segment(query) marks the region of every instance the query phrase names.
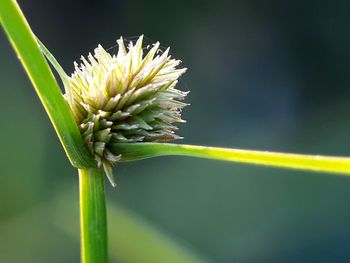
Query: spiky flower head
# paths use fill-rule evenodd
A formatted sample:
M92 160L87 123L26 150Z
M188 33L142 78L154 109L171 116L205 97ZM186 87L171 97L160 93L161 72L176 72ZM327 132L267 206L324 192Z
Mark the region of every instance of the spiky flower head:
M100 45L94 50L94 55L89 54L87 59L81 56L82 64L75 63L75 71L69 79L69 84L66 88L65 97L69 104L86 144L96 160L99 167L103 167L111 183L115 185L112 173L112 165L119 161L121 156L112 151L113 143L167 141L180 138L174 132L177 128L172 123L179 122L184 122L181 118L181 109L188 104L181 102L187 93L176 89L177 79L187 70L184 68L176 69L181 60L172 59L169 53L169 48L164 52L160 51L158 41L145 54L142 45L142 35L135 44L130 41L127 49L122 38L118 40L118 52L115 56L110 54Z

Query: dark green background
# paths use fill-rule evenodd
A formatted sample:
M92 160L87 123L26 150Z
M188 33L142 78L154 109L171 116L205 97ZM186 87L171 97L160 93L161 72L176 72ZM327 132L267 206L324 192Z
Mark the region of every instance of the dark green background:
M131 39L144 33L148 44L159 41L163 47L170 46L174 57L181 59L188 71L179 84L179 89L192 91L187 98L191 106L185 109L183 114L187 122L180 127L179 134L185 137L182 143L319 154L350 155L349 131L350 73L350 1L184 1L24 1L18 1L34 31L55 55L67 72L73 72L73 61L93 50L100 42L106 49L115 46L115 40L121 36ZM197 251L213 262L350 262L350 177L236 165L222 162L176 157L168 157L117 165L115 172L119 186L116 190L107 185L109 203L121 204ZM71 168L52 127L30 83L2 31L0 37L0 103L1 107L0 152L0 262L79 262L79 240L72 238L55 226L55 207L50 207L50 201L67 192L74 193L76 198L66 204L71 207L78 197L78 178L75 170ZM78 221L78 210L62 216ZM49 205L44 209L40 209L44 203Z

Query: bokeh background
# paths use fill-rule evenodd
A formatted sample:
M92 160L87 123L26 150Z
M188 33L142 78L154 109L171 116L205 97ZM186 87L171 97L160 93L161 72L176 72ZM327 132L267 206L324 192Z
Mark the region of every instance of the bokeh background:
M180 58L189 70L178 85L183 90L191 90L187 101L192 104L182 113L188 123L181 125L179 132L184 138L183 143L317 154L350 155L349 122L350 84L350 1L260 1L256 0L216 1L136 1L67 1L21 0L20 4L33 30L56 56L68 73L73 71L73 61L93 50L100 43L114 53L116 41L121 35L129 39L144 33L149 44L159 40L164 47L171 46L173 57ZM108 204L113 207L123 207L138 220L209 262L244 262L248 263L277 262L350 262L350 177L256 167L180 157L164 157L119 165L115 169L119 186L116 190L107 185ZM46 114L7 39L0 31L0 103L1 107L0 154L0 262L79 262L79 229L71 226L78 224L78 178L75 170L71 168ZM111 214L109 220L118 239L118 227L124 229L123 223L117 226ZM119 244L111 240L111 251L118 251ZM143 238L136 238L135 246L143 247ZM110 262L127 262L113 256Z

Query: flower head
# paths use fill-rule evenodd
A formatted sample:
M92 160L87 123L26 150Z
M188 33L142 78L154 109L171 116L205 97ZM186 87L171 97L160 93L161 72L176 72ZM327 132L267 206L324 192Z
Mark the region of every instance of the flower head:
M95 50L93 55L89 54L87 59L81 56L82 64L75 63L75 71L69 79L69 84L66 88L65 97L69 104L87 146L97 162L98 166L103 167L112 184L115 185L112 174L112 165L120 160L121 156L111 150L113 144L124 142L138 142L167 141L180 138L174 132L177 128L172 123L179 122L184 122L181 118L181 109L188 104L181 102L188 93L176 89L177 79L187 70L184 68L176 69L181 60L172 59L169 54L169 48L162 54L159 49L159 43L154 44L145 55L142 45L142 35L134 45L131 41L126 49L123 38L118 39L118 55L110 55L100 44Z

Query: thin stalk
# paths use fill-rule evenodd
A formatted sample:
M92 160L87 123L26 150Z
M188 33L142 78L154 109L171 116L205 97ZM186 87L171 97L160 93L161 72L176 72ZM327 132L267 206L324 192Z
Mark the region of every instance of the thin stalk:
M62 67L56 59L52 54L40 40L41 39L37 38L37 42L41 51L57 72L59 75L63 83L65 88L69 86L69 78L65 72Z
M14 49L33 85L56 131L68 157L73 165L78 168L90 167L94 167L95 163L82 138L78 127L68 104L65 100L48 64L40 50L37 40L18 5L16 1L12 0L0 0L0 18L1 24L5 31Z
M107 227L106 210L106 202L104 184L104 174L103 170L96 168L91 168L87 169L79 169L80 195L80 213L81 235L81 243L82 263L107 263L108 261Z
M115 153L122 154L122 161L130 161L160 156L177 155L211 159L242 163L259 165L294 169L350 175L350 157L339 157L315 155L294 154L263 151L234 149L188 145L162 143L121 143L113 145L113 150Z

